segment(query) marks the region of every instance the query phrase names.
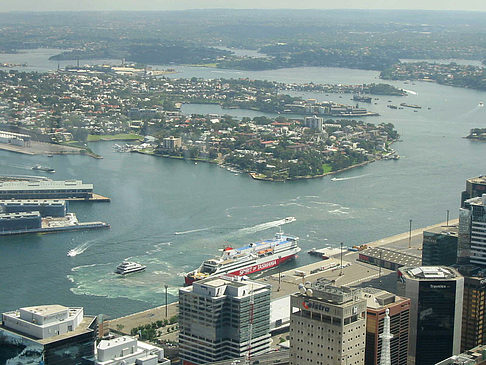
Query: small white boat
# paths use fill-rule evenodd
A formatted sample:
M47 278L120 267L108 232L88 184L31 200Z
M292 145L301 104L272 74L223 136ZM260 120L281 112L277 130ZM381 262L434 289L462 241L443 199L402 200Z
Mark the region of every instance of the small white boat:
M133 262L124 261L116 268L115 273L122 275L143 271L146 269L146 266Z
M296 218L292 216L287 217L285 219L285 223L290 223L296 221Z

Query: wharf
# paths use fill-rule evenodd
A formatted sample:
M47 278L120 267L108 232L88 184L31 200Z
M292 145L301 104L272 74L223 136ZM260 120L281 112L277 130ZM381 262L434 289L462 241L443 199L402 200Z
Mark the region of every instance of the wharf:
M109 202L112 200L108 197L107 197L94 193L93 193L91 198L87 199L83 198L65 198L62 200L75 201L80 201L103 202Z
M86 230L106 228L110 228L110 225L104 222L78 222L78 221L74 213L69 213L64 217L56 217L42 218L41 227L37 228L26 229L9 231L0 231L0 236L5 236L25 234L40 233L47 233L63 231L71 231Z
M269 276L256 279L261 282L271 284L272 288L271 298L272 300L284 297L297 292L299 283L311 281L324 277L334 281L337 285L358 286L371 286L394 292L395 291L396 275L394 271L357 261L360 252L343 250L343 269L340 268L341 261L340 252L333 251L333 255L327 260L321 260L307 265ZM396 235L367 243L367 247L375 247L384 246L388 249L400 251L412 256L421 256L422 240L422 231L445 226L445 222L438 224L416 229L411 231L410 249L409 245L409 232ZM155 308L132 314L121 318L110 320L107 326L114 330L128 334L132 328L165 319L165 305ZM169 317L178 314L178 301L169 305ZM449 226L458 225L458 220L449 220ZM177 339L177 332L170 332L171 339Z

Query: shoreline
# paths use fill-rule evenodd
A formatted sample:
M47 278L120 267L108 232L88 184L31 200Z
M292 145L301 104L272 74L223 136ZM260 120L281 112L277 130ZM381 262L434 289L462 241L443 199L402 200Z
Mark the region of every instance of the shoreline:
M276 180L272 178L268 177L262 176L254 172L248 172L237 170L235 168L237 174L245 174L250 176L254 180L271 182L280 183L290 181L294 181L307 180L321 178L325 177L329 175L333 175L350 170L356 168L365 166L376 161L381 160L381 158L376 158L371 160L352 165L335 171L331 171L323 174L310 176L300 176L292 178L288 178L283 180ZM194 158L175 156L159 154L150 152L140 151L132 151L132 152L146 155L177 160L184 160L196 162L203 162L211 164L216 165L230 172L234 172L224 167L222 163L214 160L210 160L199 158Z
M38 155L85 155L97 159L103 159L103 157L85 149L73 146L69 146L61 144L54 144L41 142L37 142L34 147L17 146L9 144L4 143L0 143L0 150L16 153L33 156Z
M105 327L125 333L130 333L131 328L155 322L158 320L166 319L165 312L166 305L162 305L119 317L105 322ZM293 268L283 273L282 277L281 288L278 282L278 275L272 274L254 279L266 283L272 282L272 300L277 299L298 291L297 285L302 281L302 277L294 277L290 274L307 267L320 267L331 261L317 261L314 263L308 264ZM375 277L379 277L378 268L370 266L366 266L368 274L364 275L361 271L354 275L351 271L356 271L357 265L361 267L362 263L353 261L353 264L349 265L344 269L345 276L339 276L339 270L331 268L325 271L320 271L316 273L309 273L309 278L314 278L322 274L334 276L341 279L348 275L350 282L343 283L343 285L349 285L358 284L364 280L369 280ZM368 247L391 246L400 242L408 239L410 233L407 231L365 243ZM411 237L415 239L423 233L423 231L442 226L446 226L446 222L442 222L411 230ZM168 310L169 318L173 315L178 314L178 300L168 304ZM450 227L458 224L458 219L451 219L448 223ZM359 252L346 252L345 256L350 255L357 255ZM346 257L346 262L349 263L350 259ZM334 259L338 260L338 254Z

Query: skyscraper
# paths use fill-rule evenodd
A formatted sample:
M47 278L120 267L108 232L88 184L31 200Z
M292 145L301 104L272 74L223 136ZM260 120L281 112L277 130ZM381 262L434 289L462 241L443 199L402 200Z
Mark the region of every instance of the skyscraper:
M238 277L226 277L212 277L195 282L192 286L179 289L179 329L180 357L185 365L200 364L245 356L249 357L267 352L270 347L270 286Z
M471 265L463 266L457 268L464 277L463 313L461 339L461 351L465 351L480 345L486 344L486 324L484 318L486 311L486 269Z
M364 364L366 325L366 300L361 298L359 289L334 286L331 281L322 278L313 283L301 287L301 292L291 296L290 350L290 365L296 365L353 364L360 365Z
M409 363L420 365L432 365L450 356L460 353L464 280L461 274L453 268L439 266L427 267L403 267L398 270L398 280L397 284L398 294L411 299L410 318Z
M365 365L382 365L380 361L383 349L383 341L380 336L384 333L386 313L388 310L390 321L390 331L393 336L390 341L390 360L392 365L407 365L407 361L409 338L410 306L410 299L397 296L384 290L372 288L362 288L362 296L367 302L366 340L365 361Z
M467 264L469 263L486 267L486 194L481 195L483 196L469 199L464 202L464 207L460 209L459 222L458 259L458 263L463 264Z

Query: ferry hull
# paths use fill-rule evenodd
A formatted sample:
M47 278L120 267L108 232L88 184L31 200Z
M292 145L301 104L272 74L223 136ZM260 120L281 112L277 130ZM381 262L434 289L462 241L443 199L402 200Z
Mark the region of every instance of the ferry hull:
M229 273L225 272L218 272L210 276L222 275L226 275L243 276L270 269L275 267L291 259L295 258L298 254L293 254L288 256L280 258L273 259L260 263L256 264L256 263L250 266L243 268L237 270ZM200 279L196 279L192 276L186 275L185 278L185 285L189 286L195 281Z

